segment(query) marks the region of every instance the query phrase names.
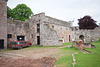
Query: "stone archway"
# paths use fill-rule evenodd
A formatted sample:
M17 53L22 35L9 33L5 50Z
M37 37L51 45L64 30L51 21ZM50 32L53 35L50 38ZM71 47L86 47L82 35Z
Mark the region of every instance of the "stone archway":
M82 35L80 35L79 38L80 39L84 42L84 36Z

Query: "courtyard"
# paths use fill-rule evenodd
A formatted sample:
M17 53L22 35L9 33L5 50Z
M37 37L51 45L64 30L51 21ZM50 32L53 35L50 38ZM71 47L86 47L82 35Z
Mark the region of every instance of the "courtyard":
M77 49L73 47L69 47L69 45L73 44L71 43L64 43L63 46L55 46L47 47L45 46L46 47L33 46L25 48L19 50L15 49L14 50L8 49L4 50L0 50L0 66L3 67L12 67L10 66L17 67L74 67L75 66L76 67L98 67L100 66L99 61L100 63L100 51L99 53L100 49L100 42L93 42L92 45L93 43L96 47L97 48L85 49L86 50L96 53L94 54L89 53L85 53L81 51L80 51ZM76 65L75 63L74 66L73 66L73 57L72 55L73 53L75 57L75 61Z

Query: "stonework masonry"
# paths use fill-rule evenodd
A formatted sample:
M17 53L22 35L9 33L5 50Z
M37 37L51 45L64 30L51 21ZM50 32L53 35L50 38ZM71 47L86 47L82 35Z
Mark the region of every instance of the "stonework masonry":
M33 44L41 45L46 46L57 46L61 45L65 42L69 42L72 41L71 35L71 31L70 26L71 28L71 22L68 22L60 20L47 16L45 16L45 13L41 13L39 14L33 15L30 19L25 21L25 22L18 21L16 20L12 20L8 19L8 34L11 34L12 36L12 38L10 38L9 37L8 42L15 40L17 41L19 35L20 36L24 36L25 38L24 40L31 42Z
M6 8L7 4L7 0L0 0L0 49L2 49L7 48L7 44L8 44L12 41L24 40L27 41L32 42L30 43L39 45L48 46L57 46L61 45L66 42L70 42L76 39L79 39L81 35L82 36L84 37L84 42L87 43L93 41L98 41L98 39L100 36L100 27L98 27L93 30L79 30L79 28L77 27L72 27L72 22L63 21L55 18L50 17L45 15L45 13L41 13L33 15L30 19L29 19L24 22L16 20L7 19L7 10Z
M15 41L24 40L32 43L33 44L41 45L46 46L57 46L61 45L65 42L70 42L72 41L71 28L72 22L63 21L55 18L50 17L45 15L45 13L41 13L34 15L29 19L24 22L16 20L7 19L7 0L0 0L0 49L2 49L7 48L7 44L8 44L8 46L11 41Z
M7 25L8 32L7 30L8 37L10 34L10 38L6 39L8 40L8 44L12 41L17 41L19 36L22 37L24 37L24 40L29 41L30 41L30 34L29 23L24 22L16 20L12 20L8 19L7 21L8 23L8 27Z
M27 41L32 42L30 43L39 45L48 46L57 46L61 45L66 42L70 42L76 39L79 39L80 36L83 36L84 38L84 42L87 43L93 41L98 41L98 39L100 36L100 27L98 27L93 30L79 30L79 28L77 27L72 27L72 23L70 20L69 22L60 20L55 18L50 17L45 15L45 13L41 13L33 15L30 19L29 19L24 22L16 20L7 19L7 7L6 9L7 4L7 0L0 0L0 49L2 49L7 48L7 44L8 44L12 41L24 40Z
M98 40L100 37L100 27L96 27L95 29L91 30L79 30L79 27L73 27L72 30L72 40L79 39L80 36L83 36L84 38L84 42L86 43L98 41Z
M7 47L7 11L6 7L7 3L7 0L0 0L0 49L8 48Z
M45 16L45 13L41 13L39 14L33 15L29 21L29 23L32 28L36 28L34 29L35 31L36 32L32 32L30 33L34 35L34 40L35 42L34 43L38 42L37 36L38 37L39 35L40 39L40 45L47 46L53 46L62 45L63 41L62 40L63 38L64 42L68 42L71 41L71 31L70 26L71 28L71 22L68 22L60 20L47 16ZM37 27L38 23L40 25L39 29L41 30L38 32L37 31Z

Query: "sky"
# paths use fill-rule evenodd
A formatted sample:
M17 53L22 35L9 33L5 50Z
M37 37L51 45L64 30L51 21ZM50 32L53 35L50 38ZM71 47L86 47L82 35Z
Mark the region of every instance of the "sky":
M26 4L30 9L31 7L32 12L35 14L37 14L43 12L45 13L45 15L55 18L66 21L73 21L74 19L73 26L77 26L78 21L77 20L85 16L85 15L89 15L90 16L95 20L97 21L97 25L98 24L100 23L100 0L8 0L7 6L8 6L12 9L16 7L18 4L23 4L21 3Z

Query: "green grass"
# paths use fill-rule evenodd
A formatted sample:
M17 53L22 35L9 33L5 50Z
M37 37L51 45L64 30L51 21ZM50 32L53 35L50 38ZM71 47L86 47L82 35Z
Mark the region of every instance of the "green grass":
M91 54L87 53L83 54L85 53L80 53L75 55L76 61L77 64L74 66L79 67L100 67L100 42L93 42L91 43L97 47L95 48L85 49L87 50L95 53L97 54Z
M72 62L73 64L72 57L72 53L77 53L79 54L74 54L75 56L76 61L74 62L76 62L75 67L100 67L100 41L98 42L93 42L91 43L97 47L95 48L89 48L84 50L88 50L88 51L96 53L97 54L94 54L84 53L73 47L71 48L67 48L67 47L59 49L61 50L61 53L59 53L63 55L58 59L56 63L56 67L72 67ZM70 43L65 43L62 45L68 45L72 43Z
M64 47L64 48L59 49L61 50L60 55L63 55L57 60L56 65L56 67L72 67L73 60L72 62L73 59L72 56L72 53L76 53L81 52L79 50L73 47L71 48Z
M60 57L58 61L56 63L56 67L72 67L72 63L71 65L72 61L72 56L70 55L68 56L64 56Z
M71 45L72 43L73 42L69 42L67 43L63 43L63 45L57 46L36 46L38 45L27 47L31 49L36 48L53 48L60 47L68 45Z
M100 56L95 54L91 54L85 53L87 54L76 54L75 56L77 65L76 63L75 67L100 67Z
M63 46L70 45L72 45L72 42L67 42L69 43L63 43Z

